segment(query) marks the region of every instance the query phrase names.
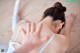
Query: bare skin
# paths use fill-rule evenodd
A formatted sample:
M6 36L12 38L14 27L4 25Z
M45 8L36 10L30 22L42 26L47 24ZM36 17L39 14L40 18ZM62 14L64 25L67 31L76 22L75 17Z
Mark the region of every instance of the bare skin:
M66 19L65 30L64 35L58 34L57 35L58 30L62 28L62 25L65 24L60 22L62 21L58 20L55 22L56 21L53 22L51 18L49 17L51 16L46 17L43 21L39 22L43 24L43 25L42 29L40 35L41 33L41 37L43 37L47 35L51 36L49 37L53 36L54 33L56 33L56 34L53 40L49 45L44 51L43 53L63 53L69 48L70 44L70 36L73 23L75 21L76 17L76 15L74 14L70 14ZM25 37L23 32L21 31L20 33L22 33L22 35L20 34L19 37L21 38L18 38L23 40L23 41L18 40L20 41L18 42L21 42L23 46L24 44L27 40L25 40L27 37ZM23 21L19 22L19 23L16 28L15 33L16 36L16 32L17 32L19 27L23 24L24 24L24 27L23 28L26 29L25 25L26 27L27 23L24 21ZM38 48L34 50L33 49L32 53L38 53L38 51L39 53ZM14 35L12 40L14 40L15 36ZM56 22L56 26L55 28L55 24ZM36 26L39 24L35 24ZM23 29L23 31L24 31L24 30ZM23 38L22 39L22 37L23 37Z
M18 52L23 53L29 53L36 48L38 48L39 47L49 39L49 36L47 36L41 39L40 37L40 33L42 28L42 24L39 24L39 25L36 30L35 25L34 23L29 23L28 22L27 27L26 29L28 30L26 30L22 29L24 34L25 34L26 40L25 38L26 42L24 43L25 44L20 47L21 48L15 49L17 50L12 53L20 53Z

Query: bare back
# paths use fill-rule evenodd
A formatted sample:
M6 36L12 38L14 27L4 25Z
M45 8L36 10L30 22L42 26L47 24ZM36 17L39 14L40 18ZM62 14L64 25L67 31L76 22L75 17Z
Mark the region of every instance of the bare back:
M54 38L48 46L44 51L43 53L63 53L67 50L68 46L68 42L66 37L63 35L58 34L54 35ZM20 27L21 25L25 30L26 28L26 26L27 22L23 20L21 21L20 21L16 27L14 34L12 38L12 40L13 42L17 34ZM54 32L52 32L44 23L43 26L41 33L41 37L46 36L44 35L48 35L53 36ZM21 30L19 33L19 35L16 41L20 43L21 44L23 44L25 38L23 33L22 32ZM38 52L40 48L39 49L32 52L32 53L35 52L33 53L38 53ZM19 47L16 43L15 46L15 48L18 48ZM37 25L36 24L36 26L37 26ZM44 46L44 45L43 44L43 46Z

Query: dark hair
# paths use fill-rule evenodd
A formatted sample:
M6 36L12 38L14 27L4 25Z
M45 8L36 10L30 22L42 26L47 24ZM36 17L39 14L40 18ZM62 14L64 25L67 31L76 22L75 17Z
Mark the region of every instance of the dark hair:
M65 22L65 13L64 12L66 11L66 7L62 6L63 5L59 2L56 2L53 7L51 7L44 11L43 18L48 17L46 16L51 16L53 19L53 21L58 20L62 20L60 21Z

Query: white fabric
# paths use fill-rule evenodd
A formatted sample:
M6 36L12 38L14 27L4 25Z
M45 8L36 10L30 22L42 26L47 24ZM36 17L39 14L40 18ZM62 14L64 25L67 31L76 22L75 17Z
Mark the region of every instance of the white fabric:
M14 10L12 20L12 30L14 33L14 30L19 20L18 17L18 13L20 5L20 0L16 0L15 7L14 5Z
M9 42L9 45L7 53L11 53L11 52L15 51L15 49L13 45L18 44L16 43L20 44L17 42L16 41L17 39L21 30L23 26L23 24L19 29L15 39L14 42L12 41Z
M14 7L13 17L12 17L12 30L14 34L14 30L18 22L20 20L18 19L18 11L19 11L19 6L20 6L20 0L16 0L15 6ZM12 53L15 49L13 45L16 44L16 42L13 42L11 41L9 42L8 50L7 53ZM15 38L15 41L17 37ZM18 36L18 35L17 35Z
M8 48L7 53L13 53L11 52L15 51L15 49L13 45L16 43L11 41L10 40Z
M20 0L16 0L15 7L14 5L14 10L12 20L12 30L14 34L14 30L19 20L18 17L18 13L20 4ZM12 53L15 49L13 45L17 43L18 42L14 42L10 41L9 44L7 53ZM19 32L17 35L18 37ZM15 41L17 38L16 36ZM20 30L19 29L19 31L20 31Z

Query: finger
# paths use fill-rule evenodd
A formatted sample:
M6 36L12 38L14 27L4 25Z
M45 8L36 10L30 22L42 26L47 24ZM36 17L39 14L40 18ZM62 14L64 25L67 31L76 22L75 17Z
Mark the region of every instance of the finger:
M72 15L72 16L75 21L77 16L78 15L74 14Z
M71 14L71 17L74 18L74 14Z
M49 40L50 36L47 36L41 39L42 43L42 44Z
M39 23L39 24L36 30L36 33L40 34L40 33L42 29L42 23Z
M73 15L75 19L77 16L76 14Z
M30 33L31 29L31 23L28 23L27 26L27 34Z
M73 13L71 13L70 16L71 17L75 19L76 19L76 17L77 15Z
M40 23L37 28L35 33L37 38L40 38L40 34L42 29L42 23Z
M70 16L71 18L73 14L71 12Z
M25 31L22 27L22 30L23 34L26 34L26 29Z
M35 24L33 23L31 23L31 31L32 33L35 32Z
M77 15L73 14L72 14L73 18Z
M71 13L72 18L75 14L73 13Z

